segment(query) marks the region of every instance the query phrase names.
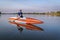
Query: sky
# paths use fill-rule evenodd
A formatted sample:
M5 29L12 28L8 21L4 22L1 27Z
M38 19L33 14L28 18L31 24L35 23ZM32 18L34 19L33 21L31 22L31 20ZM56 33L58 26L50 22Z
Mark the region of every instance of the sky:
M0 11L4 13L13 13L18 12L21 8L23 11L24 12L45 12L56 11L60 11L60 0L0 0Z

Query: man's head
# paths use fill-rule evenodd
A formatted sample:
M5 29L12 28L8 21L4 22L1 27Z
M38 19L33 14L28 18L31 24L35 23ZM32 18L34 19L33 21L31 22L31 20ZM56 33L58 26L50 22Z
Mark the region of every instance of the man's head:
M22 12L22 10L19 11Z

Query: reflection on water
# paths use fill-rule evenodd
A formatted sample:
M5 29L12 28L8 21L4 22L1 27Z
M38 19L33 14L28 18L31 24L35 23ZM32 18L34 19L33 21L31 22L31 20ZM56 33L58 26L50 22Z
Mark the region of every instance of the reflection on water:
M43 31L43 29L32 24L28 24L27 22L26 24L20 24L15 22L11 22L9 21L9 23L17 25L18 30L23 31L23 28L22 27L25 27L26 29L28 29L28 30L40 30ZM23 26L21 27L21 26Z
M21 33L23 30L23 28L21 27L17 27L17 28Z
M60 40L60 17L59 16L35 15L34 14L24 14L25 17L31 17L31 18L35 18L39 20L41 20L44 21L44 24L35 24L33 25L33 24L24 24L24 25L23 24L20 25L20 24L15 24L16 23L8 22L9 17L15 17L18 16L16 14L2 14L0 15L0 40ZM18 25L16 26L16 25ZM36 26L35 26L36 25ZM41 28L40 27L41 27ZM19 31L18 31L19 30ZM35 30L36 30L36 31ZM39 31L40 30L40 31Z

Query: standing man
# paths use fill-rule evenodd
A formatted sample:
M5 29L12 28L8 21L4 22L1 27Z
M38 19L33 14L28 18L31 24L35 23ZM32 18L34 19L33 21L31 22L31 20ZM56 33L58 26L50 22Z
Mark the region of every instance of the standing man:
M18 13L18 15L19 17L23 18L23 14L21 9Z

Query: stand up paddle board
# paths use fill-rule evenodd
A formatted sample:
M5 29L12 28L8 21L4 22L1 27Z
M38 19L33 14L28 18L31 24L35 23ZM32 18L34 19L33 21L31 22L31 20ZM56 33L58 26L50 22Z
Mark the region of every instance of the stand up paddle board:
M10 16L9 21L18 23L22 24L20 23L24 24L28 23L33 24L42 24L43 22L43 21L32 18L28 17L19 18L17 17L11 17Z

